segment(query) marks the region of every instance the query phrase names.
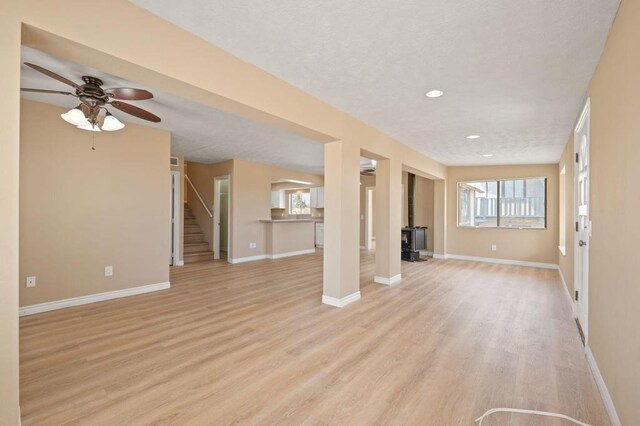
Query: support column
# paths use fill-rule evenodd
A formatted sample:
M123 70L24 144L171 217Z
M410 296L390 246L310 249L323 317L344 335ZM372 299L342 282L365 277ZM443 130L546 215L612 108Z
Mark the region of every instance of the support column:
M397 160L386 159L377 161L376 174L376 204L375 208L376 220L376 238L375 273L374 282L391 286L401 280L401 239L403 192L402 187L402 164Z
M0 62L0 91L3 95L0 104L0 116L2 120L0 127L0 219L0 293L0 425L19 425L19 398L18 327L18 258L19 206L19 160L20 94L20 58L21 24L19 16L20 0L15 0L2 1L2 11L0 15L0 54L2 58Z
M444 259L447 251L446 236L447 219L446 221L447 214L446 207L447 203L446 194L446 180L436 180L434 183L434 230L433 234L434 242L434 258Z
M323 276L323 295L322 302L331 306L341 307L360 299L359 283L360 279L359 268L359 199L359 182L360 172L359 168L360 150L357 144L344 141L338 141L325 144L324 217L324 253Z

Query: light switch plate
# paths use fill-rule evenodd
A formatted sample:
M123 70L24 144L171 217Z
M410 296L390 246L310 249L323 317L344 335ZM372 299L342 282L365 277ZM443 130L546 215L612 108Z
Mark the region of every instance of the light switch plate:
M105 277L111 277L113 274L113 267L111 266L106 266L104 270L104 273Z
M497 245L493 244L491 248L492 248L492 251L496 251L497 249Z
M29 276L31 277L26 277L26 286L27 288L31 288L36 287L36 277L34 276Z

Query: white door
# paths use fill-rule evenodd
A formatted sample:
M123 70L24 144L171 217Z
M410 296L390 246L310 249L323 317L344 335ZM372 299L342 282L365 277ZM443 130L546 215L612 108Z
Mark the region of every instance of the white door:
M213 243L214 259L220 259L223 251L228 253L230 234L229 230L230 212L230 195L231 191L230 184L230 176L214 177L214 195L213 218Z
M589 264L589 241L591 234L591 225L589 209L589 188L590 184L589 177L589 141L590 103L588 99L576 128L574 135L575 167L575 232L575 292L574 296L577 318L583 340L586 344L588 333L588 286Z

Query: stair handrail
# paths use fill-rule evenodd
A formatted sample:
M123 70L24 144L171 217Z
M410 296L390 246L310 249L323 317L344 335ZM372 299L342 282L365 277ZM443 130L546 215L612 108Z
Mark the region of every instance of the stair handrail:
M210 217L213 218L213 215L205 203L200 194L188 176L185 173L185 177L187 181L197 196L201 203L204 208Z

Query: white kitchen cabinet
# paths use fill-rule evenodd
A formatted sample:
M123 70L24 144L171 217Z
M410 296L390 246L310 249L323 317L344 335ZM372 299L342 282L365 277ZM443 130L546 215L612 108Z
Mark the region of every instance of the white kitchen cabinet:
M286 195L284 190L275 190L271 191L271 208L274 209L282 209L286 208L286 199L285 195Z
M312 187L314 188L310 188L310 204L311 208L324 208L324 187Z
M324 235L324 223L320 222L316 222L315 227L315 243L316 247L323 247Z

